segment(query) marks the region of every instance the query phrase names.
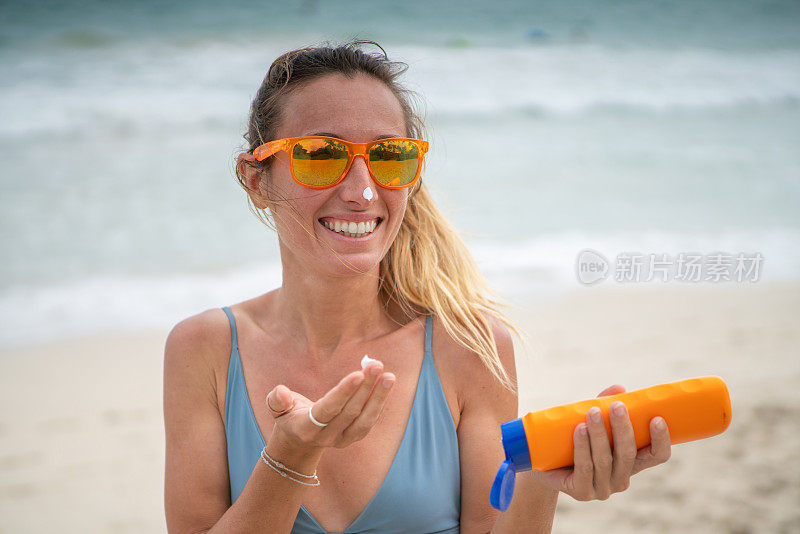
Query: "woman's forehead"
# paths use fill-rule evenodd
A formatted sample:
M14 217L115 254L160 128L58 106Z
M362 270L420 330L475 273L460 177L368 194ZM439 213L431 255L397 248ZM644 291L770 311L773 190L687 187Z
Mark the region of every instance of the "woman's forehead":
M397 136L406 136L405 120L401 106L396 96L384 83L367 75L359 74L351 78L338 74L331 74L311 81L291 93L286 100L282 112L283 120L278 132L278 138L312 135L322 132L334 133L343 138L353 141L361 142L388 135Z

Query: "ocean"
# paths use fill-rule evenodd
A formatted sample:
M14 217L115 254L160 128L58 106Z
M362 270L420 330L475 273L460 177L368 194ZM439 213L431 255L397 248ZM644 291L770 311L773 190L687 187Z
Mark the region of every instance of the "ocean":
M612 260L620 254L759 253L764 259L756 283L799 280L800 264L800 4L795 1L613 2L572 1L542 3L507 1L488 3L406 1L402 4L311 0L276 3L241 2L21 2L0 4L0 284L0 347L102 332L168 327L186 316L254 296L281 284L276 237L251 215L232 173L250 102L271 61L283 51L306 45L355 37L378 40L392 59L408 62L405 84L422 95L431 148L423 177L447 215L461 231L498 295L512 302L583 287L575 274L577 254L588 248Z

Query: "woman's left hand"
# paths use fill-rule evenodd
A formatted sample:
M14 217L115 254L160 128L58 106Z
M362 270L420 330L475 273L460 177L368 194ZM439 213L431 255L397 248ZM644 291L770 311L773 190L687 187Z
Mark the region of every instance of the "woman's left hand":
M671 443L665 421L659 416L650 421L651 444L637 451L631 422L623 402L615 402L611 405L610 418L614 447L610 447L605 425L599 408L592 408L587 415L587 421L578 425L574 432L574 467L532 472L540 483L568 494L579 501L606 500L611 494L627 490L631 476L643 470L667 462L671 453ZM622 386L610 386L598 396L614 395L626 391Z

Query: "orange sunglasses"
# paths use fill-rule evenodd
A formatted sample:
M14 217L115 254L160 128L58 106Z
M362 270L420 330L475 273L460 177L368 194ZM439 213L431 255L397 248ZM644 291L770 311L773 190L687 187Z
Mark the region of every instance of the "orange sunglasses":
M299 184L310 188L319 189L329 188L338 184L348 172L357 155L364 158L372 178L379 186L390 189L400 189L412 186L419 178L424 157L428 149L428 141L406 138L388 138L365 143L355 143L332 137L320 136L308 136L276 140L261 145L254 149L253 154L259 162L282 150L289 154L291 176Z

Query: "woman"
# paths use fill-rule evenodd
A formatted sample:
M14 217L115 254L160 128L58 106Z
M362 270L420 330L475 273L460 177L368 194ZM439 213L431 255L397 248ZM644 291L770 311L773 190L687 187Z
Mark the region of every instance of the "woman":
M559 490L580 500L601 499L626 488L631 474L669 458L669 438L662 419L651 422L653 445L637 453L626 412L612 415L615 448L610 451L603 423L589 419L575 430L575 468L519 475L513 506L500 515L488 505L489 488L503 456L499 424L517 416L513 347L505 319L489 298L475 264L455 233L436 208L419 177L428 143L421 141L422 126L397 78L404 69L381 54L364 53L361 41L338 47L308 48L287 53L274 62L252 104L247 140L250 149L237 158L237 175L257 214L273 224L279 237L283 276L282 287L228 308L210 310L177 324L170 334L165 348L166 516L171 532L550 532Z

